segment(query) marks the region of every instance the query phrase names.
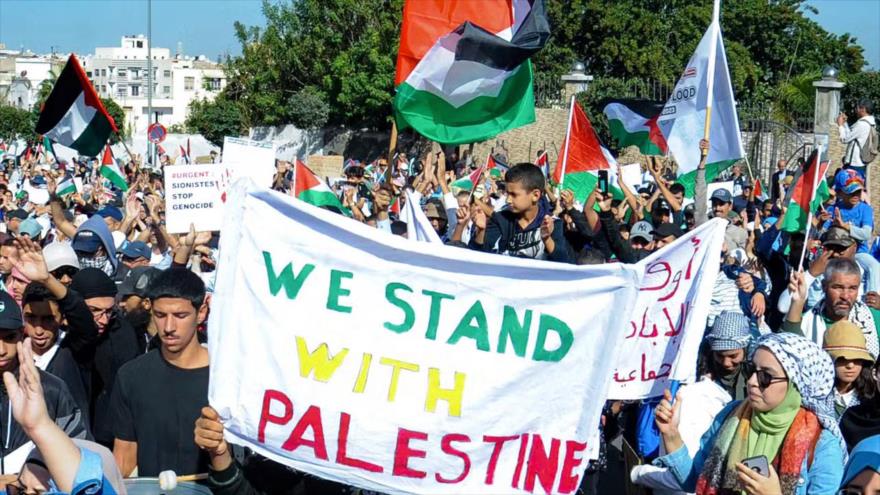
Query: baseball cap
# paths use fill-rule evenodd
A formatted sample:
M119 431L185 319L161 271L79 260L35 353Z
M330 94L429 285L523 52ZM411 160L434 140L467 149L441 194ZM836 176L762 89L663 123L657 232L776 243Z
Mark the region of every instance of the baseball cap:
M122 211L118 208L114 206L108 205L103 208L96 213L103 218L112 218L118 221L122 221L124 217Z
M79 270L81 267L75 252L70 244L62 242L52 242L43 248L43 254L47 267L50 272L54 271L59 268L66 266L74 267Z
M425 213L427 218L431 218L444 219L443 215L441 215L439 210L437 206L432 203L428 203L425 208Z
M732 195L728 190L724 189L717 189L711 194L710 200L718 200L724 203L732 203Z
M866 340L860 327L847 320L843 320L831 325L825 333L823 344L823 349L830 354L833 359L843 358L853 360L863 360L874 364L875 358L867 351Z
M836 174L834 180L834 186L835 190L843 192L847 194L852 194L863 189L864 187L864 180L860 174L856 170L850 169L843 169Z
M681 228L672 223L662 223L652 231L653 235L658 238L664 238L670 236L680 237L682 234Z
M10 212L6 214L7 219L15 219L24 220L28 218L30 214L25 210L20 208Z
M129 258L136 259L141 257L149 260L152 256L152 252L149 246L145 243L141 241L134 241L126 244L120 251L123 256Z
M855 244L855 241L846 229L838 227L830 227L821 237L822 246L839 246L845 248L847 248Z
M26 234L32 239L38 239L42 232L42 226L33 218L28 218L21 222L19 229L19 234Z
M22 314L18 305L11 295L4 291L0 291L0 330L20 330L23 326Z
M73 239L72 248L76 251L88 253L94 253L102 246L102 242L97 234L91 231L84 230L77 233Z
M630 238L639 237L649 242L653 241L653 234L652 236L653 226L649 222L645 221L636 222L630 230Z
M147 294L147 290L152 280L162 271L156 268L147 266L141 266L130 270L119 286L118 293L123 298L130 295L133 295L144 298Z

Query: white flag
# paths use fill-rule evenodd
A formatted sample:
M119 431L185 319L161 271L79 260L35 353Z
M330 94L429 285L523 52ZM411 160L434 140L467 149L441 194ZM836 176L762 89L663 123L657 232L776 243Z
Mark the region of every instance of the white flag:
M707 175L714 176L713 172L724 169L745 155L742 143L735 101L730 79L720 27L713 23L707 30L674 89L658 120L658 124L667 140L668 148L678 164L678 175L685 175L696 170L700 160L699 141L703 138L707 105L711 105L710 138L710 147L707 163ZM713 38L716 45L716 58L714 70L714 86L710 100L707 87L709 62Z
M414 241L429 242L443 244L443 242L433 228L430 221L420 207L418 199L414 197L409 191L406 191L406 204L404 207L405 213L405 217L407 225L407 238Z

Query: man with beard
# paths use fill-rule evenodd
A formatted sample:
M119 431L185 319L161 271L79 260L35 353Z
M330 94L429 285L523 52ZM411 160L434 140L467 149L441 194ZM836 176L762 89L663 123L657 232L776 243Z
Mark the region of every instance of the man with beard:
M151 325L151 304L146 292L150 282L162 271L148 266L139 266L128 271L127 276L119 286L119 296L118 307L123 313L125 318L133 328L139 340L143 345L143 351L150 350L158 347L158 341L154 338L157 332L154 325Z
M824 296L815 307L803 314L808 288L803 272L792 273L789 289L792 301L782 330L800 334L822 346L826 330L839 321L847 320L857 325L865 336L868 352L876 359L880 345L878 341L878 324L880 324L880 311L873 309L863 302L858 297L862 275L857 263L850 258L838 257L828 261L822 282Z

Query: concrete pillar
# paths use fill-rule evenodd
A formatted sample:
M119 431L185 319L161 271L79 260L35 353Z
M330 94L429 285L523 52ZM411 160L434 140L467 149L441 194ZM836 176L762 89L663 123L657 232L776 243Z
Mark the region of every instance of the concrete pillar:
M572 96L587 90L589 83L593 80L593 76L585 75L585 67L582 62L576 61L573 65L571 71L561 77L563 84L563 102L566 109Z
M837 70L831 67L826 67L823 71L822 79L813 82L816 92L814 114L814 127L815 145L824 144L827 150L827 158L831 164L830 169L834 171L841 162L844 149L839 140L839 134L837 128L836 119L840 111L840 99L841 91L845 84L837 79Z

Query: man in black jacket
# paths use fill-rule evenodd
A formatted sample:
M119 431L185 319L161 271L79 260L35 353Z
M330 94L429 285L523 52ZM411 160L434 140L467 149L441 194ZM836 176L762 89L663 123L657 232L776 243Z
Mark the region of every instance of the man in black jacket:
M88 438L86 422L64 382L52 375L41 370L40 376L49 417L71 438ZM0 474L18 473L33 445L24 430L13 418L9 398L5 387L0 387ZM23 322L21 312L14 299L4 291L0 291L0 374L9 372L16 376L19 372L18 351L16 345L23 340Z
M68 322L68 331L65 342L84 371L84 378L90 398L93 431L96 441L108 447L113 445L113 434L109 408L112 389L119 368L143 353L144 345L133 328L117 309L115 298L118 289L112 279L99 269L87 268L77 273L70 287L82 297L92 316L91 322Z
M553 218L553 209L544 195L545 180L540 168L530 163L521 163L512 167L505 175L505 180L507 195L507 208L492 215L484 230L477 225L475 233L471 240L471 247L479 250L512 256L570 263L574 262L572 253L564 234L565 230L562 220Z

